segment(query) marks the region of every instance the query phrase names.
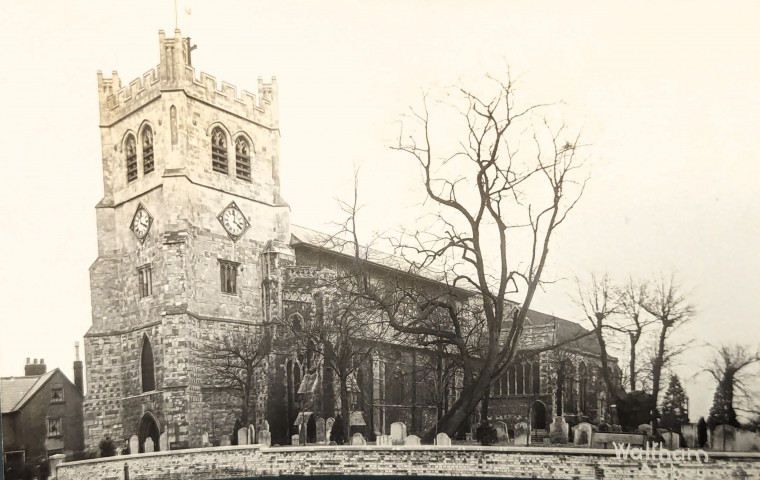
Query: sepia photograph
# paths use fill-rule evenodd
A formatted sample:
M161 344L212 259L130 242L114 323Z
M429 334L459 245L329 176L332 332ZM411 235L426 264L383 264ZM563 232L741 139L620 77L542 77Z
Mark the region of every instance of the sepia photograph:
M760 479L760 188L760 134L760 3L749 1L543 1L153 0L0 2L0 141L3 147L0 199L4 275L0 276L0 383L2 478L9 480L193 480L296 477L481 477L551 479Z

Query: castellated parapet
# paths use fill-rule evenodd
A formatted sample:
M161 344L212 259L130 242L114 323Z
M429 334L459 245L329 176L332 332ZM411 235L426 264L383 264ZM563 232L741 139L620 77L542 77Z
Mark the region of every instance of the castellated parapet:
M179 30L175 30L175 37L167 37L162 29L159 33L160 53L160 64L124 86L116 71L112 72L111 78L104 77L101 71L97 72L100 110L100 126L110 126L122 118L161 96L161 92L172 91L181 91L186 95L214 107L222 109L265 127L275 130L279 128L278 93L276 77L271 77L271 82L264 82L262 78L258 77L258 95L242 89L239 96L236 87L226 82L219 82L215 77L202 72L196 72L190 61L192 48L189 38L182 38Z

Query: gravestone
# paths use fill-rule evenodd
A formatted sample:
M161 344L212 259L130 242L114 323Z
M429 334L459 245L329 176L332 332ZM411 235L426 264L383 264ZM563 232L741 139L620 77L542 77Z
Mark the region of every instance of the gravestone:
M240 445L245 445L247 444L248 434L248 429L244 427L242 427L238 429L237 434L237 444Z
M351 445L366 445L366 441L361 433L357 432L351 437Z
M652 434L652 428L650 424L640 424L637 428L638 431L645 434L650 435Z
M662 448L670 450L674 450L680 448L680 439L678 434L674 432L666 431L659 434L663 437Z
M269 431L271 429L267 420L263 420L261 423L260 429L265 431Z
M698 448L698 429L697 424L688 424L681 426L681 433L684 438L687 448Z
M249 424L247 431L247 444L254 444L256 439L255 432L255 427L251 424Z
M165 432L160 435L159 440L159 450L164 452L169 451L169 447L168 436L166 432Z
M262 444L268 447L271 446L271 433L267 430L260 430L258 433L257 442L258 444Z
M301 435L297 434L295 434L291 436L291 445L297 446L300 445L300 441Z
M203 432L202 437L202 442L201 442L203 447L210 447L211 445L211 443L209 441L209 437L207 432Z
M446 433L442 432L438 434L437 433L435 440L435 445L442 446L450 446L451 444L451 439Z
M574 445L586 447L590 447L592 439L593 432L592 427L589 423L583 422L574 427L573 426L574 436Z
M137 435L132 435L129 440L129 448L130 454L137 454L139 451L139 440Z
M403 445L405 439L407 435L406 428L405 424L401 422L393 422L390 427L390 432L391 440L393 445Z
M222 438L220 442L220 446L229 446L231 445L231 441L229 437L230 436L224 435Z
M415 435L410 435L406 437L404 441L404 445L421 445L420 439L421 438Z
M149 453L154 451L154 443L152 439L150 438L146 438L144 442L144 451L145 453Z
M379 446L388 446L392 445L392 437L389 435L378 435L376 438L376 445Z
M333 425L335 421L336 420L332 417L328 417L325 422L325 426L326 438L328 440L330 439Z
M526 422L520 422L515 425L514 430L514 445L518 446L527 445L529 437L529 428Z
M508 429L507 425L502 421L496 421L494 424L494 428L496 429L497 437L497 444L505 444L509 441Z
M564 418L560 416L555 416L554 420L550 426L549 436L552 444L562 444L568 442L568 425L564 419Z
M324 419L320 417L317 417L316 422L316 442L319 444L326 444L326 423Z

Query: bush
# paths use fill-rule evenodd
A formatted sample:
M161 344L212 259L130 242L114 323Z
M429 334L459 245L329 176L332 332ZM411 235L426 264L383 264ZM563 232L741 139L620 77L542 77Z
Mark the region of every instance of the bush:
M99 445L100 453L100 457L110 457L116 455L116 447L114 441L110 437L106 437L100 441Z
M493 445L497 443L498 439L497 430L488 422L484 420L477 428L475 432L475 438L480 444L485 446L489 445Z

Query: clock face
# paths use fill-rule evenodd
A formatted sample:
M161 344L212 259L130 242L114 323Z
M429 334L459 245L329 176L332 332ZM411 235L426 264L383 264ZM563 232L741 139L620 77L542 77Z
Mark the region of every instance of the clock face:
M223 210L217 217L221 224L228 234L233 240L238 240L250 225L242 213L234 202L233 202Z
M152 217L144 207L140 204L137 209L133 218L130 228L138 239L142 242L148 234L152 221Z

